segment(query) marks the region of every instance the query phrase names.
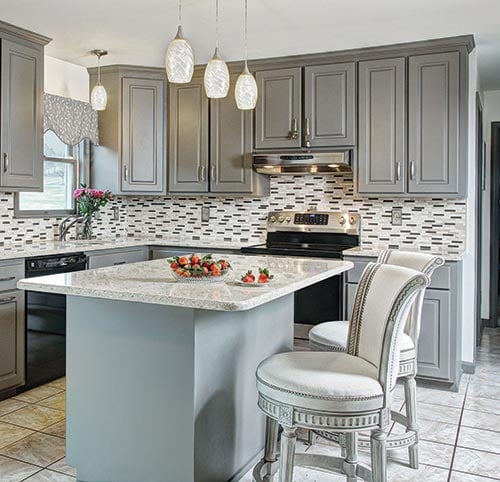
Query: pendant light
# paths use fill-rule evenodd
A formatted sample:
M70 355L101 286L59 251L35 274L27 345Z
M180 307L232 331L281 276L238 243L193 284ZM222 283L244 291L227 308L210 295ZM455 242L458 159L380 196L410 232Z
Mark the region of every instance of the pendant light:
M176 36L168 45L166 56L166 69L168 81L172 83L189 83L192 79L194 68L194 56L192 48L188 41L183 38L181 19L181 0L178 1L178 28Z
M245 0L244 37L244 51L245 57L244 68L237 80L235 88L235 98L238 109L243 110L247 110L254 109L257 103L258 91L256 80L250 72L247 65L248 53L247 43L248 35L248 0Z
M223 98L227 96L230 82L229 73L227 66L224 60L221 59L218 48L219 44L219 0L216 0L216 45L214 54L212 58L208 63L205 70L204 79L204 84L207 97L212 98Z
M97 56L98 60L97 77L97 82L92 90L91 95L91 104L95 111L103 111L106 109L107 101L107 93L103 85L101 85L100 72L100 61L101 57L106 55L109 53L105 50L99 49L94 49L91 53Z

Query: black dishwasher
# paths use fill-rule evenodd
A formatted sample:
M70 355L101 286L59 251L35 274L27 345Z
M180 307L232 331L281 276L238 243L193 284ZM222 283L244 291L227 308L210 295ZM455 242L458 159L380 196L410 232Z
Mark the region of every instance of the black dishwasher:
M26 296L26 383L20 390L27 390L64 376L66 369L66 295L27 291ZM84 253L72 253L60 255L36 257L26 259L25 274L27 278L73 272L86 269L88 259Z

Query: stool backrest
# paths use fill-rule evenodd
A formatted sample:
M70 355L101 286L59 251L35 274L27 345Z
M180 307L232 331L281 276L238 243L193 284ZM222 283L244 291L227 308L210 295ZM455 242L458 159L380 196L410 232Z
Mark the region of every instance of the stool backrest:
M430 281L428 276L420 272L408 268L387 264L369 263L364 271L357 288L349 333L347 350L349 354L360 357L367 361L376 367L378 371L378 378L383 387L386 394L386 398L395 385L398 373L400 345L405 323L412 305L419 293L424 290Z
M409 268L423 273L430 277L436 268L444 264L444 257L425 253L394 250L383 250L379 256L377 262L383 264L389 264ZM405 327L405 333L410 336L416 349L418 346L418 342L420 330L422 309L425 293L423 290L417 297L410 311Z

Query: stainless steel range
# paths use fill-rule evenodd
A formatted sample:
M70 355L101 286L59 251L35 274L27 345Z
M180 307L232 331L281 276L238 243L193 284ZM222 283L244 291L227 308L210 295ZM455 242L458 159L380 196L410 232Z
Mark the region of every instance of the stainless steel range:
M361 229L361 220L359 214L346 212L294 211L273 211L268 214L266 243L242 248L243 253L250 254L305 257L342 258L342 251L359 245L359 241ZM325 321L342 319L343 311L343 281L341 277L336 276L299 291L295 295L295 323L313 325Z

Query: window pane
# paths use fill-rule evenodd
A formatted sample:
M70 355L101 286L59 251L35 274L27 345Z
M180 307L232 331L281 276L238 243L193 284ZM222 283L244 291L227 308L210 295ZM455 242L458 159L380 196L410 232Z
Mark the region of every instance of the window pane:
M74 208L74 204L72 194L76 186L74 184L74 166L70 163L44 160L44 191L41 193L35 193L23 192L19 194L19 206L20 210L40 211L55 210L70 210Z
M69 156L72 151L72 147L69 146L62 142L53 131L49 130L44 134L44 155L47 157L55 157L64 158Z

